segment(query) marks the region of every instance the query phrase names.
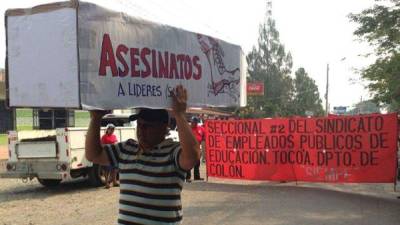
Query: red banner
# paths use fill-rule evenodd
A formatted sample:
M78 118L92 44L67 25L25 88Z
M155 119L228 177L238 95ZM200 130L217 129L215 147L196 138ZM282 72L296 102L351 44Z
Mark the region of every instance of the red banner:
M368 115L315 118L289 118L246 120L212 120L206 121L206 155L208 176L234 179L285 181L333 182L380 183L391 183L395 181L397 160L397 114L382 115L377 113Z

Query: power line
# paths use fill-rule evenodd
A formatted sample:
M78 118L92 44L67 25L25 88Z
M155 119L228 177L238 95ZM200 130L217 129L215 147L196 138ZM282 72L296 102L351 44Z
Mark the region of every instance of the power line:
M223 34L218 30L213 28L213 27L206 22L203 22L199 21L202 23L208 28L211 30L212 30L221 35L226 37L227 38L232 40L232 39L229 35ZM183 0L181 0L182 5L183 5L187 8L191 9L192 12L198 12L198 10L193 9L192 6L185 4L187 3ZM202 18L200 17L195 17L198 18Z
M139 5L138 5L131 1L118 0L114 0L116 1L121 5L130 9L134 12L136 13L143 14L138 16L137 15L133 15L131 16L141 17L144 19L151 17L158 18L157 15L154 14L150 12L145 8Z
M209 34L210 32L215 34L211 36L217 35L215 36L225 39L233 39L228 35L224 34L217 29L213 28L209 23L199 20L200 16L196 16L192 17L193 14L198 15L199 9L196 9L182 1L179 1L179 4L173 5L179 10L172 11L170 7L166 7L163 3L151 0L147 0L146 3L150 3L153 9L157 8L159 12L158 14L155 14L149 10L140 3L136 2L121 0L116 0L119 4L135 12L135 16L139 13L143 18L147 19L154 18L158 23L166 24L165 21L172 23L171 25L183 28L195 32ZM189 17L181 12L189 12L191 20L183 19ZM196 20L196 23L192 22Z

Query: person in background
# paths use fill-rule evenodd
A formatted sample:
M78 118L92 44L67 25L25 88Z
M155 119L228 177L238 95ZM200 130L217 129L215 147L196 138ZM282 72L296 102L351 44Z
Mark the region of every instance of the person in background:
M119 186L119 184L117 180L117 174L118 170L117 167L111 166L113 165L109 165L107 166L103 166L103 169L105 173L105 188L107 188L107 189L111 187L111 183L115 186ZM104 145L110 144L114 144L118 142L116 135L114 133L115 126L112 124L107 124L105 133L101 138L101 144Z
M199 125L200 120L199 118L194 116L194 117L191 118L191 124L190 122L192 132L194 136L195 136L198 143L202 143L204 141L205 137L205 128ZM200 177L200 159L194 166L193 172L194 178L194 180L202 180L204 179ZM186 182L191 182L191 171L188 171L186 177Z
M201 155L201 160L204 164L206 161L206 152L205 139L205 135L204 133L204 137L201 143L200 144L202 157ZM202 121L202 125L201 125L203 128L205 133L205 117L203 113L200 117L200 121Z
M101 165L118 165L119 169L120 181L119 209L118 224L180 224L183 216L182 211L181 193L186 174L200 159L200 151L199 144L194 136L186 119L187 91L182 85L178 85L171 93L172 99L172 112L175 118L179 136L179 142L165 138L168 132L169 115L165 109L141 109L137 115L133 115L130 119L137 121L137 141L132 139L110 145L100 146L100 130L101 118L107 113L103 111L90 111L91 119L86 138L85 149L85 155L88 160Z

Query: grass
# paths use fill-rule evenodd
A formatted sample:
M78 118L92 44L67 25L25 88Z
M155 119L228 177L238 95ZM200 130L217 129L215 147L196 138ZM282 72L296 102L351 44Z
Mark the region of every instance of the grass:
M89 112L85 111L75 111L75 119L79 119L83 120L85 119L89 120L90 119L90 115Z
M85 111L75 111L75 127L87 127L89 124L90 119L90 115L89 112Z
M31 109L16 109L16 114L17 118L19 117L32 118L33 114L33 110Z
M33 126L31 125L17 125L17 129L18 131L29 130L33 130Z
M17 129L18 131L25 130L32 130L33 128L33 113L32 109L16 109L17 125Z
M0 134L0 145L7 145L8 141L7 143L7 134Z

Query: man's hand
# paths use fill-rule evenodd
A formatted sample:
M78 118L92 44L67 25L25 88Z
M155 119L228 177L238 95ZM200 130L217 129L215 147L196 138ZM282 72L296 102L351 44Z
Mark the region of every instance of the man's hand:
M182 169L186 170L190 170L197 163L200 158L200 149L199 144L194 136L188 123L186 118L187 98L188 100L187 90L181 85L177 85L173 92L171 92L173 99L172 110L173 108L173 113L177 123L179 139L181 144L182 150L181 154L179 154L179 164Z
M185 114L187 106L187 90L181 85L177 85L176 87L171 93L173 100L172 106L173 112L173 113L175 117L179 115Z

